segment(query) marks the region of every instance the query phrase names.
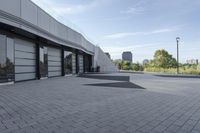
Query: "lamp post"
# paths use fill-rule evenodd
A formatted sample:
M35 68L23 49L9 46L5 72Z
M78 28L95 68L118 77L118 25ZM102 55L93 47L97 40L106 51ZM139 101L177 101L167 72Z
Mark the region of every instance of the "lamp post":
M177 45L177 74L179 74L179 45L180 37L176 37Z

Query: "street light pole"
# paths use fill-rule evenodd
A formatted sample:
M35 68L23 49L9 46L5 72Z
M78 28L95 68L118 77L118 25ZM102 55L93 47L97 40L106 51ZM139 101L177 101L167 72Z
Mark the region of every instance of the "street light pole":
M179 74L179 45L180 37L178 37L176 38L177 44L177 74Z

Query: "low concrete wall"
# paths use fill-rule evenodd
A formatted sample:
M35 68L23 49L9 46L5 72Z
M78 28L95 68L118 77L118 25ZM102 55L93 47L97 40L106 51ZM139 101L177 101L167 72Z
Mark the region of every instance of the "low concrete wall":
M118 72L118 68L114 65L110 58L108 58L108 57L103 51L100 47L96 46L95 49L94 64L94 68L97 68L99 65L100 69L100 72Z

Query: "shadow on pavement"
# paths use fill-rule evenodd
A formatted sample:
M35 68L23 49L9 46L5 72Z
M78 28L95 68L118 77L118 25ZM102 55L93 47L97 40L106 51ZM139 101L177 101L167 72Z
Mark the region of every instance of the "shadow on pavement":
M129 76L118 76L114 75L116 76L109 75L111 76L107 75L97 75L87 74L83 74L85 75L81 75L78 77L87 78L95 79L106 80L110 80L121 81L125 81L129 82L130 78Z
M154 76L163 77L176 78L199 78L200 80L200 76L191 76L187 75L189 76L185 75L186 76L182 75L156 75Z
M116 82L114 83L105 83L91 84L84 84L88 86L92 86L107 87L112 87L125 88L129 88L142 89L146 89L142 87L133 83L129 82Z

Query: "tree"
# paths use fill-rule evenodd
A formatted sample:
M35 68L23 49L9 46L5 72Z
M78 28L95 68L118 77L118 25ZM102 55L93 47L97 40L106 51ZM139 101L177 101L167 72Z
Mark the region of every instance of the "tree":
M113 61L114 63L118 68L120 71L122 68L122 60L115 60Z
M130 70L131 68L131 63L128 61L122 61L122 69L125 70Z
M131 70L136 71L143 71L143 69L142 65L141 65L138 63L132 63L131 68Z
M200 64L197 65L197 70L200 70Z
M161 50L157 50L154 54L154 59L150 61L151 67L153 64L153 67L164 68L175 68L177 66L177 62L175 58L171 57L173 56L169 54L166 50L162 49Z

